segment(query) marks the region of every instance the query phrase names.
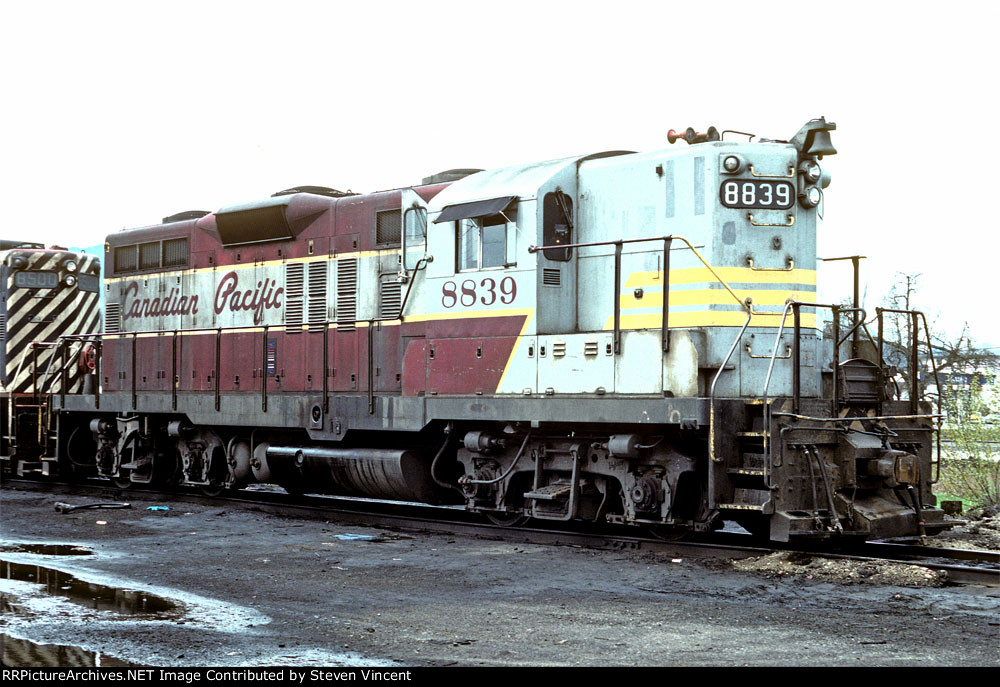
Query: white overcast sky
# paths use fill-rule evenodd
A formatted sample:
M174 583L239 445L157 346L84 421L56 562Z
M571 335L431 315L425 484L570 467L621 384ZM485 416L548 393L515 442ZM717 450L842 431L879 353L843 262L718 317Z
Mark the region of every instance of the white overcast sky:
M806 120L823 115L839 126L832 139L840 154L822 161L833 174L819 246L820 257L864 254L862 284L873 309L898 272L920 273L918 303L947 331L957 333L965 320L978 341L1000 347L1000 321L992 287L998 272L997 168L996 127L998 3L992 2L675 2L435 2L122 2L7 3L0 26L3 237L89 247L112 231L157 223L166 215L189 209L213 210L304 183L367 191L413 185L424 176L453 167L487 168L611 149L647 151L665 147L667 129L715 125L774 138L790 138ZM820 266L821 297L839 300L851 292L849 263Z

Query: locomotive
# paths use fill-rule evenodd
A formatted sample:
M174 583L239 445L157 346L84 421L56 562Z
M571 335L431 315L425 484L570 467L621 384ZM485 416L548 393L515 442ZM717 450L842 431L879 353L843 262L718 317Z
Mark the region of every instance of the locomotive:
M816 303L816 240L830 176L821 166L836 126L822 118L810 121L788 140L744 139L740 132L669 132L670 148L650 153L612 151L490 170L449 170L410 187L360 195L321 187L295 187L255 202L168 217L158 225L110 234L105 244L104 333L68 333L63 345L94 345L98 353L87 391L53 396L57 459L78 475L109 478L120 484L190 485L212 494L258 482L277 483L287 490L433 503L460 503L502 525L531 519L635 524L668 534L716 529L728 519L765 538L879 538L931 534L949 525L930 490L941 461L932 452L938 419L927 404L899 399L861 308ZM827 332L819 312L832 314Z
M0 457L8 468L14 465L21 476L27 471L48 474L54 458L57 440L51 402L54 395L81 393L94 381L92 372L96 365L96 349L85 341L60 342L62 335L97 332L100 321L99 295L101 286L100 263L97 257L58 248L45 248L42 244L0 239Z

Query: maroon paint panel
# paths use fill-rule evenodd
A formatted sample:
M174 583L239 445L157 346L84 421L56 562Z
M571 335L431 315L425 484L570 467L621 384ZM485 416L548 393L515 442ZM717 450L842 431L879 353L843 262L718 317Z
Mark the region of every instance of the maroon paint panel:
M427 387L427 369L428 365L427 352L427 344L425 338L404 337L403 341L404 351L402 375L402 392L404 396L417 396L425 392Z
M334 391L343 392L355 391L364 388L360 385L358 363L358 340L361 335L366 335L366 331L361 329L349 332L337 331L331 333L333 340L333 362L334 374L332 387Z
M437 320L431 320L427 322L426 334L428 338L443 338L513 336L519 336L526 318L525 314L499 317L456 318Z
M427 393L448 394L494 394L517 340L516 336L505 337L489 337L436 339L429 341L429 355L432 350L434 355L427 362Z
M172 360L169 337L157 335L153 337L140 337L136 339L136 351L137 355L136 366L136 391L170 390L169 369Z
M444 183L418 187L413 189L425 202L429 202L433 198L441 191L449 186L450 182L448 183Z
M373 335L373 342L375 373L375 391L391 393L401 391L400 346L400 328L396 326L383 326L374 328Z
M100 366L101 364L102 389L111 392L122 390L121 374L123 363L123 338L105 339L102 344Z
M302 388L306 390L316 390L321 391L323 387L323 375L324 371L323 354L323 329L312 329L304 335L305 339L304 345L305 353L301 361L300 379L304 381Z
M179 372L178 391L214 391L215 356L216 338L214 334L199 335L179 337L178 346L178 368Z
M263 367L263 332L246 332L224 333L222 340L220 382L220 392L239 391L259 391Z
M339 235L332 237L333 254L349 253L358 251L360 243L360 235L356 233L353 234Z
M355 234L360 236L358 248L353 250L371 251L377 249L375 232L376 220L376 213L385 210L401 210L401 191L396 190L338 199L336 222L334 234L338 237ZM338 244L335 238L335 249ZM344 252L337 248L338 252Z

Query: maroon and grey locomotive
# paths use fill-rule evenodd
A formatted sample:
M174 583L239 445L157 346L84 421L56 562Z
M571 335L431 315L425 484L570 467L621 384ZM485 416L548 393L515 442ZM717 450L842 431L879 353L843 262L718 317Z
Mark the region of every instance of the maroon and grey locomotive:
M104 333L87 339L100 349L94 392L58 398L60 454L79 472L131 483L193 484L211 492L267 481L289 489L433 503L458 502L501 523L525 518L633 523L660 529L705 531L731 519L769 538L911 536L948 526L930 490L938 464L932 449L938 418L926 404L896 399L876 340L869 338L860 309L816 303L816 237L830 175L821 167L835 124L813 119L789 140L734 141L688 130L686 145L644 154L616 151L490 170L452 170L416 186L363 195L303 186L245 205L170 217L159 225L111 234L106 241Z

